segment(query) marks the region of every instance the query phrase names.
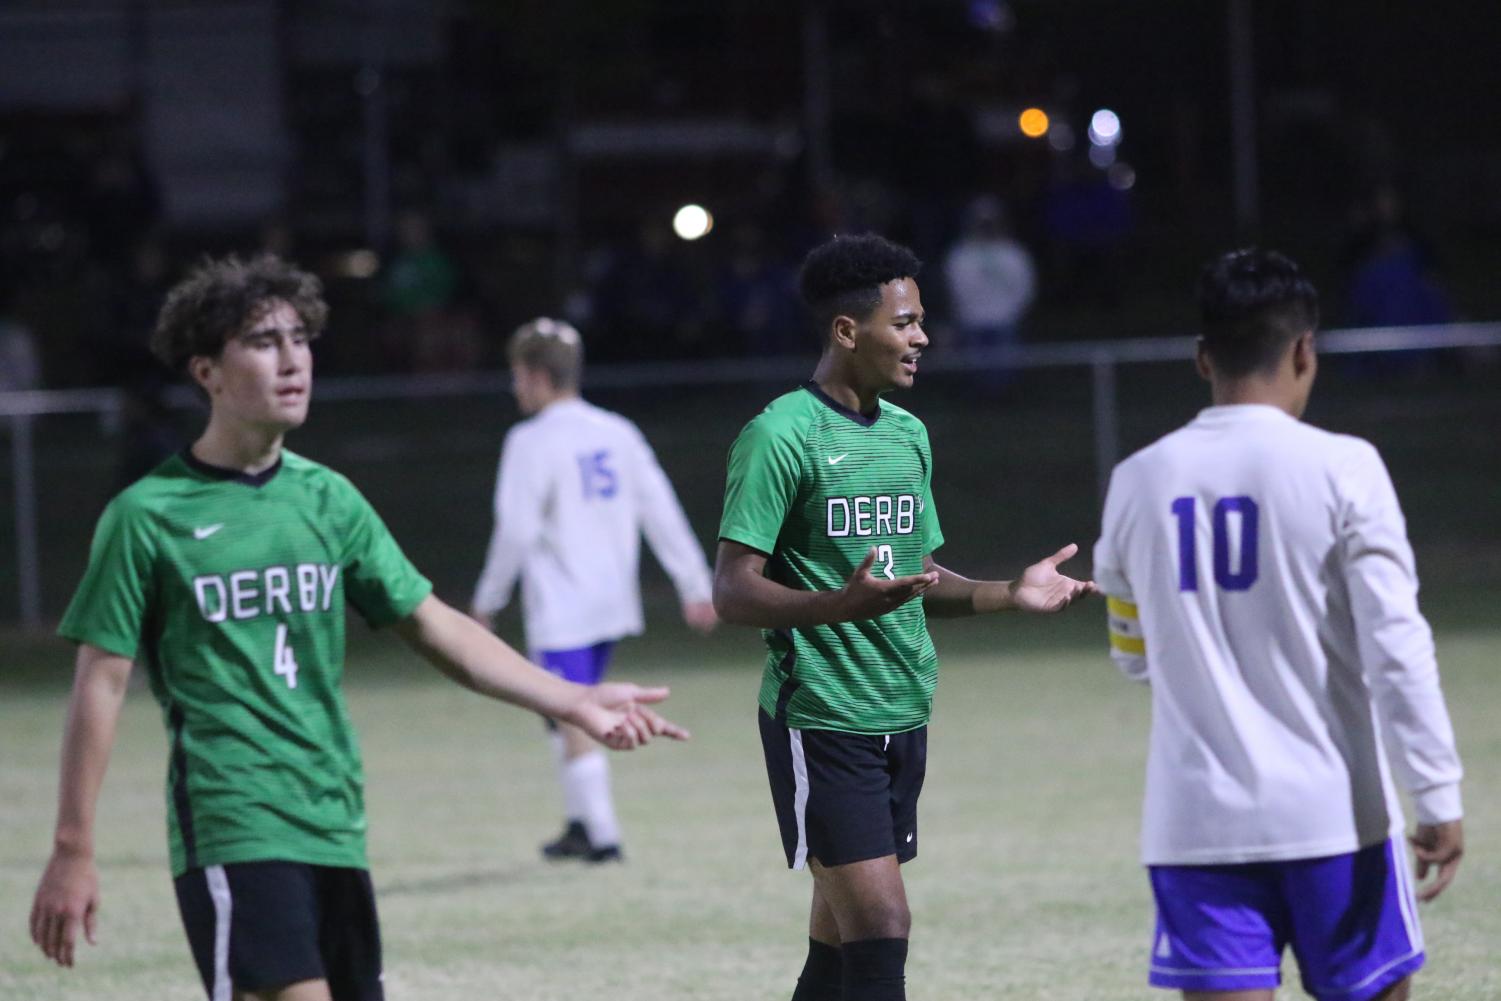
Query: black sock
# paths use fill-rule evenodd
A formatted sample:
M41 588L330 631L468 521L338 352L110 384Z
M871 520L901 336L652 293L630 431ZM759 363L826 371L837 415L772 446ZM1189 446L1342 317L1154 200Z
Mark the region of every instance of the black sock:
M908 940L903 938L886 938L862 940L844 943L840 949L843 962L843 1001L905 1001L905 978L904 971L908 948Z
M840 948L810 938L808 955L791 1001L842 1001L843 983L842 975L843 963Z

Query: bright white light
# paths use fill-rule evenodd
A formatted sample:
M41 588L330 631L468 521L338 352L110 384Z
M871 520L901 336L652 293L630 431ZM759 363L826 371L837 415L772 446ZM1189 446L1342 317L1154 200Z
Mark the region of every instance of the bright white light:
M1091 145L1088 154L1089 161L1096 167L1102 169L1109 168L1116 160L1116 150L1114 146L1098 145Z
M1121 122L1116 113L1108 109L1102 109L1096 111L1091 118L1088 133L1091 143L1097 146L1113 146L1119 143L1121 139Z
M1074 131L1067 123L1058 122L1053 125L1048 134L1048 140L1051 147L1058 152L1068 152L1074 148L1076 139Z
M680 208L676 213L673 220L674 231L680 238L690 241L699 239L711 231L713 224L713 217L707 210L697 204L689 204Z
M1130 165L1124 162L1118 162L1109 167L1107 174L1107 179L1112 188L1121 191L1131 190L1136 181L1136 173Z

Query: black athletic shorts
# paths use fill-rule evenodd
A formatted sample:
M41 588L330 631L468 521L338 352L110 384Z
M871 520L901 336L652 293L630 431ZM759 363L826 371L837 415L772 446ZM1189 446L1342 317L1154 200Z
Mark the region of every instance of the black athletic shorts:
M367 870L275 861L260 861L194 868L174 880L179 907L193 956L211 1001L228 1001L234 991L260 993L310 979L327 980L333 1001L383 1001L380 938L372 884Z
M791 729L762 710L758 713L763 747L774 806L789 867L799 870L809 858L829 867L896 854L899 863L909 861L917 855L917 803L925 776L927 727L890 735L862 735L834 731Z

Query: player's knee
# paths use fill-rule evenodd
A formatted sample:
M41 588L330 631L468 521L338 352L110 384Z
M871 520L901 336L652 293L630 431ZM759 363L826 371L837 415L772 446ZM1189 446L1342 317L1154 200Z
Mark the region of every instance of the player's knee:
M1373 1001L1409 1001L1412 981L1410 976L1398 982L1376 997Z
M876 905L863 908L851 917L849 929L841 928L841 932L845 940L876 939L906 939L910 937L911 913L905 901L883 901Z

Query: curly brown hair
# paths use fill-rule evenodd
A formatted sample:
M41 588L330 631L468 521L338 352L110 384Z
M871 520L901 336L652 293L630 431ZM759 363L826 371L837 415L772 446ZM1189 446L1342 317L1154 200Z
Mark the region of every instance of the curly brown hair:
M285 301L298 315L310 338L319 336L326 323L329 308L323 298L321 280L272 254L262 254L245 261L233 255L222 258L206 258L168 293L149 343L153 354L175 372L185 373L189 360L196 356L218 357L226 342L246 329L272 300Z

